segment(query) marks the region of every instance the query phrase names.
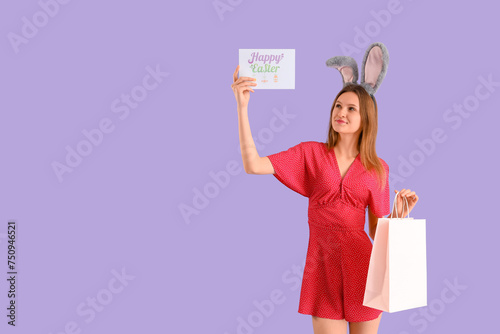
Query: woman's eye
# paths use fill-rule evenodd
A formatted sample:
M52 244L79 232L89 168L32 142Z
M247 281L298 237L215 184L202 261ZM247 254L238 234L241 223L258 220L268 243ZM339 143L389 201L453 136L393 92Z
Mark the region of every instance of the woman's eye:
M351 110L355 111L356 109L354 107L350 107L349 110ZM336 107L341 107L340 104L337 104Z

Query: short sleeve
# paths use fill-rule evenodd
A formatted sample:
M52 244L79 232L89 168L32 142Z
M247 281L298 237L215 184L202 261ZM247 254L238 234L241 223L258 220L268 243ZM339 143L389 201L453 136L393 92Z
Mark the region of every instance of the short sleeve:
M307 162L306 158L307 154L306 142L302 142L286 150L268 156L275 171L274 175L279 181L292 190L306 197L309 197L311 193L311 186L308 177Z
M386 175L385 188L381 191L376 182L370 191L369 201L368 205L370 210L379 218L383 217L390 214L391 210L390 205L390 197L389 174L389 167L386 162L380 159L385 169Z

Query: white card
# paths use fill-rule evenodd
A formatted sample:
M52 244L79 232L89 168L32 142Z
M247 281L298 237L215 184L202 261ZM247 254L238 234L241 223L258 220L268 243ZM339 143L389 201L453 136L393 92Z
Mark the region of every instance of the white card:
M239 77L251 77L256 78L257 86L249 86L253 89L295 89L295 49L239 49Z

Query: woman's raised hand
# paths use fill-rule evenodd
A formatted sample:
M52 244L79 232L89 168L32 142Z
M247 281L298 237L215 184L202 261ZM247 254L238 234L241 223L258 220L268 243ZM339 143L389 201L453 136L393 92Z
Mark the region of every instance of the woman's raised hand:
M250 87L258 84L254 81L257 79L250 77L242 77L238 78L239 64L233 74L233 83L231 86L235 95L236 100L239 107L247 107L248 105L250 95L250 91L254 92L254 90Z
M395 197L397 201L396 206L397 213L395 212L392 213L392 218L403 218L408 215L415 206L419 198L418 197L415 192L408 189L403 189L399 193L396 189L395 192L399 194ZM406 200L408 204L408 208L409 212L407 212ZM406 201L402 198L405 197Z

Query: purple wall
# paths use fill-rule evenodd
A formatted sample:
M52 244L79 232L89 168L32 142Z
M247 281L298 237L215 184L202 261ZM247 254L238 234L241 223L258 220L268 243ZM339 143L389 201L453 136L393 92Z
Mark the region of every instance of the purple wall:
M376 95L379 109L378 155L391 166L391 193L408 187L421 197L411 217L427 219L428 307L382 315L379 333L470 333L490 330L498 311L497 267L499 221L495 213L499 187L496 131L499 123L500 77L498 33L500 20L492 2L474 3L407 1L307 2L222 0L192 1L111 1L27 0L1 3L0 82L1 86L0 141L1 166L0 187L0 329L1 333L248 333L312 333L311 317L297 313L301 275L308 243L307 199L280 184L272 175L249 175L244 172L239 147L236 101L230 87L240 48L290 48L296 50L296 90L255 90L250 99L248 119L261 157L289 148L303 140L325 141L330 107L343 82L338 71L325 66L327 58L348 54L360 64L367 45L377 41L385 43L391 56L387 76ZM16 329L8 325L8 221L16 221ZM271 298L275 301L267 312L258 305Z

